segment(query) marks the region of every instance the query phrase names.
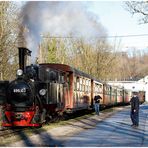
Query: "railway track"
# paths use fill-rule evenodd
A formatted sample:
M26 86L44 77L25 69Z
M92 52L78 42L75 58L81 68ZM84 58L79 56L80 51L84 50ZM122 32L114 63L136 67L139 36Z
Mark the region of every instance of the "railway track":
M26 129L27 128L22 129L24 128L16 128L18 129L12 128L1 128L0 131L0 137L7 137L13 134L16 134L21 131Z

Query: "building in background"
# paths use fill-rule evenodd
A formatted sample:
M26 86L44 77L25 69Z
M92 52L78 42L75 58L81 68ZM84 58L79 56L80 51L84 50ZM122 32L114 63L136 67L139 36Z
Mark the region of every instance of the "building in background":
M145 91L145 101L148 102L148 76L145 76L145 77L137 81L110 81L107 83L114 86L118 86L123 87L126 89L130 89L132 91Z

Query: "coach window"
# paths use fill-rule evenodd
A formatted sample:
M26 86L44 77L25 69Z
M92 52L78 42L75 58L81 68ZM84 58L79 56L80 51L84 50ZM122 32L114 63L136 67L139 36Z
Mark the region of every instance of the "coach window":
M118 95L121 96L121 90L118 90Z
M108 87L108 94L110 94L110 87Z
M83 78L82 89L83 92L85 92L85 78Z
M112 95L114 95L114 88L112 86L111 91Z
M87 83L86 84L87 79L85 79L85 87L84 85L85 89L84 87L85 91L86 93L87 91L86 85Z
M117 92L117 96L120 94L118 89Z
M88 79L88 83L87 88L88 93L90 93L90 81Z
M89 92L89 80L87 78L87 92Z
M115 89L115 95L117 95L117 89Z
M61 76L59 72L57 74L58 77L57 82L61 82Z
M116 93L116 89L114 87L113 92L115 96Z
M64 77L64 73L61 73L60 78L60 82L63 83L65 82Z
M107 86L105 86L105 92L107 95Z
M119 93L120 96L122 96L122 90L120 90Z
M100 94L101 91L100 88L100 84L97 84L97 90Z
M86 91L89 92L89 80L87 79L86 87Z
M96 93L100 92L99 91L99 86L100 85L96 84Z
M85 79L85 92L87 92L87 79Z
M79 83L80 80L78 76L77 78L77 89L79 92L80 86L80 81Z
M109 86L108 89L108 94L110 95L111 90Z
M85 91L88 92L88 80L86 79Z
M81 86L81 91L84 92L84 78L81 78L82 81Z
M98 93L100 93L99 88L99 84L96 84L96 88Z
M97 84L97 90L100 94L101 93L100 84Z
M96 93L96 84L94 82L93 90L94 88L94 93Z
M94 83L93 87L94 93L96 91L95 88L95 83Z
M108 96L108 87L106 87L106 93Z
M64 74L63 73L59 73L59 81L60 83L64 83Z
M93 90L94 88L94 93L96 93L96 84L94 82Z
M89 88L88 86L89 90L88 90L90 94L91 90L91 81L89 79Z
M83 93L84 89L83 84L84 80L83 79L85 78L82 78L82 82L81 87L82 87L81 90Z
M97 84L95 82L94 87L94 92L97 93Z
M70 81L69 74L67 74L67 81L69 88L70 86Z
M64 81L63 80L62 73L58 72L58 82L63 83Z
M76 92L77 88L76 77L74 77L74 89Z
M105 91L108 96L108 87L107 88L106 86Z
M80 83L79 87L80 86L79 90L82 91L82 78L79 78L79 85Z
M100 85L100 93L103 93L103 88L101 84Z
M80 78L80 91L82 91L82 78Z
M120 94L120 96L123 96L123 91L121 89Z

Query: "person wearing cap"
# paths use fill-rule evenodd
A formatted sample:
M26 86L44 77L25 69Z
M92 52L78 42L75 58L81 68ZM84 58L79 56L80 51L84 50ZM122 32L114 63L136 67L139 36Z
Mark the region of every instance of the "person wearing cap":
M133 124L130 126L134 127L138 127L139 125L139 101L138 92L134 91L133 94L133 96L130 101L131 107L131 115L130 113L131 120Z
M94 98L94 100L95 104L94 104L96 115L99 115L100 105L100 99L102 99L100 95L96 95Z

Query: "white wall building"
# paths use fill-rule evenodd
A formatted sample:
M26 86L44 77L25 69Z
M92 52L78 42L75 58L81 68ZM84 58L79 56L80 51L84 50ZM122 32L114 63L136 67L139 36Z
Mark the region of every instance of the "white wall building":
M148 76L144 77L145 78L138 80L140 81L112 81L108 82L108 84L116 86L124 87L125 89L129 89L133 91L135 90L138 91L145 91L146 92L145 97L146 102L148 102Z
M144 78L138 81L139 82L143 83L144 85L145 90L146 94L145 95L147 103L148 101L148 76L145 76Z

